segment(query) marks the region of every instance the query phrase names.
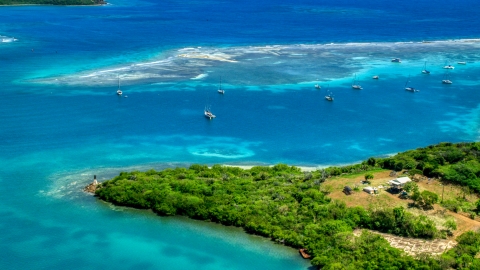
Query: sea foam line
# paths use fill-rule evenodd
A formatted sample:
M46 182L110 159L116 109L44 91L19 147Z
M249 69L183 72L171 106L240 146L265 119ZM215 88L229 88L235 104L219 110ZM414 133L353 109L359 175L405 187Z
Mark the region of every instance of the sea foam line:
M219 48L212 47L182 48L162 53L163 59L152 59L146 62L125 64L124 66L84 72L60 77L34 80L35 82L74 85L102 85L106 82L116 81L119 75L123 83L129 84L142 83L156 83L206 79L209 69L223 64L227 69L229 64L239 64L248 65L253 70L260 67L275 68L273 63L284 63L293 71L290 75L288 68L281 71L279 75L285 83L291 75L292 82L313 81L314 77L297 78L294 74L309 74L308 67L303 62L313 61L330 64L325 67L315 67L324 78L339 79L348 77L355 73L360 74L369 69L372 63L387 63L392 57L396 57L401 54L418 59L424 57L425 53L430 54L456 50L461 46L467 51L480 48L480 39L460 39L458 40L423 41L346 43L304 44L253 46L246 46ZM332 67L343 67L336 72L332 72ZM257 84L249 77L249 83ZM275 81L275 77L269 77L270 80ZM279 73L277 69L273 74Z

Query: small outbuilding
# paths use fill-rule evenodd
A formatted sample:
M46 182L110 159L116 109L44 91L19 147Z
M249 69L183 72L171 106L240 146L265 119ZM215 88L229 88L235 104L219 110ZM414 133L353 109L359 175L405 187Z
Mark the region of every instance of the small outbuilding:
M343 191L346 195L350 195L354 192L353 191L349 186L345 186L343 190Z
M403 189L404 185L407 183L413 181L408 177L399 177L399 178L392 180L389 181L389 185L390 184L392 188L397 189Z
M378 194L378 188L374 187L364 187L363 190L364 191L369 194Z

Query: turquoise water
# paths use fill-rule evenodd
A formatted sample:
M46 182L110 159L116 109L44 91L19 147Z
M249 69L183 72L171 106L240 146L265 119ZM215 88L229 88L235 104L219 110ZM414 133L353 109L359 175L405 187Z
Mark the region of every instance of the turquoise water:
M245 233L240 230L181 218L162 218L145 211L115 208L80 191L96 174L101 181L128 170L187 166L192 163L243 165L285 163L302 166L319 166L343 164L445 141L478 141L480 112L479 101L480 61L478 31L471 26L480 25L477 1L463 1L452 6L448 1L404 1L387 6L378 0L352 4L348 1L284 1L280 4L273 1L232 3L228 1L189 2L171 1L114 1L102 7L48 7L32 6L0 8L0 158L1 269L41 269L142 268L159 269L306 269L310 264L299 257L297 251ZM442 85L446 63L456 67L448 73L453 85ZM202 114L205 106L209 106L217 117L209 122ZM119 76L125 98L115 96ZM363 90L352 90L350 86L355 75ZM411 93L404 90L406 81L421 92ZM328 103L323 96L332 92L336 101ZM221 78L225 95L216 93ZM421 74L425 61L431 75ZM402 58L402 63L389 62L394 57ZM322 90L315 90L314 84L321 84Z

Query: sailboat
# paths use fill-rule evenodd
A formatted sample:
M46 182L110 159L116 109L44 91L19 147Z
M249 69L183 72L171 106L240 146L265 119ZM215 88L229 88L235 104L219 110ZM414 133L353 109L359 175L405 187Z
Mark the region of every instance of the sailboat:
M423 74L430 74L430 70L429 72L426 68L426 62L425 60L424 69L422 71Z
M452 82L453 81L449 80L448 72L446 72L444 76L444 79L442 80L442 84L452 84Z
M356 73L354 76L354 79L352 83L352 88L358 90L364 89L359 85L355 83L357 83L356 80Z
M328 101L333 101L334 99L332 92L330 90L330 93L325 96L325 99ZM327 88L328 90L328 86L327 84Z
M118 87L117 92L116 90L117 95L121 96L123 93L121 89L120 88L120 79L118 76Z
M405 84L405 90L407 91L414 92L418 92L421 90L418 90L412 87L407 87L407 84L408 86L410 76L409 76Z
M219 89L217 91L218 93L223 94L226 92L222 89L221 78L220 76L220 82Z
M210 110L210 108L206 106L204 110L204 114L206 118L211 119L216 117Z

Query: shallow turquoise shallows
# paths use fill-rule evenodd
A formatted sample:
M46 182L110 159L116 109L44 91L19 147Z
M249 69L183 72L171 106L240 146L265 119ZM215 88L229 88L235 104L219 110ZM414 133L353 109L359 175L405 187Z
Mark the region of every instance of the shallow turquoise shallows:
M20 6L0 8L0 269L308 269L311 263L302 259L296 250L275 244L267 239L246 234L242 230L178 217L159 217L147 211L118 208L101 202L80 190L96 176L100 182L123 171L159 169L196 163L249 165L282 163L315 167L344 164L446 141L477 141L480 133L480 46L478 29L480 1L465 0L453 5L448 1L405 0L394 4L383 1L270 1L135 1L113 0L108 5L92 7ZM217 118L209 120L203 114L207 106ZM362 90L352 90L352 84L362 85ZM333 103L324 99L329 93L334 97ZM407 86L415 88L418 92L406 91ZM121 96L115 94L119 86L123 92ZM441 83L446 79L452 80L452 84ZM218 93L219 85L226 93ZM400 57L401 63L391 62Z

